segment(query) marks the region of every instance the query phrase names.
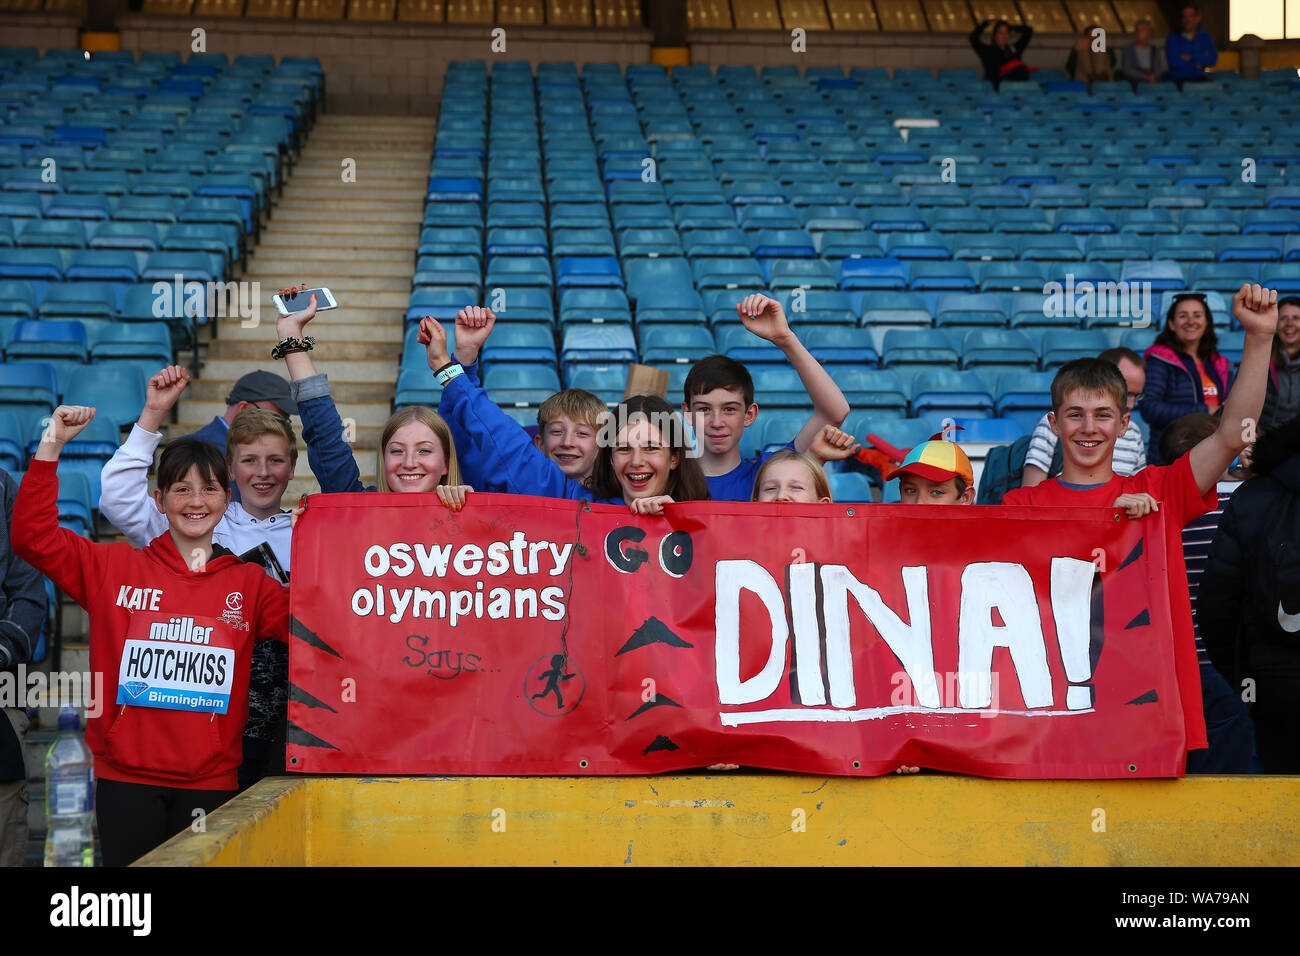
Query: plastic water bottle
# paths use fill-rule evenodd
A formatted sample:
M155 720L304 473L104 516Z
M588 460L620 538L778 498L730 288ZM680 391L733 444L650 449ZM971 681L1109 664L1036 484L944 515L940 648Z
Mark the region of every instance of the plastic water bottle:
M58 735L47 754L45 766L47 824L45 852L45 866L93 866L94 851L93 836L93 757L83 738L78 714L71 705L62 707L59 719Z

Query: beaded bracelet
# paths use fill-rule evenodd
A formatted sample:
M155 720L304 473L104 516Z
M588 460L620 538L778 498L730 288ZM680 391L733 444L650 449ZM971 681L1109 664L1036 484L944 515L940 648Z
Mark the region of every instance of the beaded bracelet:
M274 360L278 360L291 353L309 351L313 349L315 344L314 338L310 336L300 339L290 336L278 343L271 351L271 356Z

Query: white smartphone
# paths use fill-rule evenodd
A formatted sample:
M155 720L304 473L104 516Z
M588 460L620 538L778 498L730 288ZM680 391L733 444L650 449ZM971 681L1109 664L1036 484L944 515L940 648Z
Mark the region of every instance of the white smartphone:
M312 289L303 289L296 292L283 294L279 293L273 296L273 302L282 316L305 309L309 306L313 293L317 299L317 311L322 311L337 308L338 304L334 296L328 288L316 288Z

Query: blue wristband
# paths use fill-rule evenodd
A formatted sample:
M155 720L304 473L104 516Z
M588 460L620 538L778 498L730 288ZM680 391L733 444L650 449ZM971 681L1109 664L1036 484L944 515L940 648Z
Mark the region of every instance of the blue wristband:
M438 371L435 375L436 380L440 386L444 386L452 379L464 373L463 367L458 364L452 364Z

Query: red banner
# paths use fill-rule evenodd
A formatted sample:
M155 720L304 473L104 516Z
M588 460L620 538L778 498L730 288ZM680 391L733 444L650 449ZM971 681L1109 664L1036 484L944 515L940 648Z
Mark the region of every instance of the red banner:
M651 773L726 764L823 774L877 775L908 765L995 777L1153 777L1181 775L1186 751L1174 664L1161 515L1131 522L1111 510L722 503L678 504L663 518L636 518L620 507L477 493L458 515L420 496L393 494L314 495L294 534L289 759L292 770L322 773L604 774Z

